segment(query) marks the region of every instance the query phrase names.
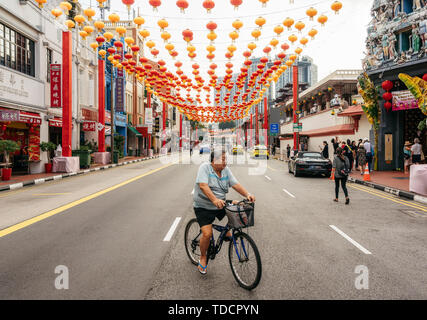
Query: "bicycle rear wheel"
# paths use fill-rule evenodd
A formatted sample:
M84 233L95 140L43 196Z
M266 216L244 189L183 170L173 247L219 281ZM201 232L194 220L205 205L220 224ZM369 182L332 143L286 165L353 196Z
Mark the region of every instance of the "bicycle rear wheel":
M240 286L248 290L251 290L257 287L260 281L262 272L262 267L260 255L256 245L252 238L244 232L239 232L234 235L234 241L231 241L229 247L229 262L234 277Z
M195 218L188 222L186 227L184 236L185 238L185 248L188 256L190 260L194 265L198 265L200 257L200 241L201 233L200 226Z

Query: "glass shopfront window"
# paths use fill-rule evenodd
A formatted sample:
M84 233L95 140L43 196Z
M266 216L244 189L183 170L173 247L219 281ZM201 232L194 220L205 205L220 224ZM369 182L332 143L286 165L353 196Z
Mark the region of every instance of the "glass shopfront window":
M34 55L35 46L34 42L12 29L8 27L0 22L0 65L10 68L34 77L35 76Z

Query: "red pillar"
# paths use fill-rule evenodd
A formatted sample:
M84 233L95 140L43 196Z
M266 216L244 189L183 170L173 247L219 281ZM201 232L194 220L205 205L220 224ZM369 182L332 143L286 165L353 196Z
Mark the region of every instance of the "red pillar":
M253 133L252 128L253 130L253 116L254 115L250 114L250 131L249 142L248 147L251 147L252 145L252 141Z
M179 133L180 131L180 136L179 147L182 148L182 128L183 130L182 126L183 122L182 124L182 115L180 112L180 118L179 116L180 120L180 129Z
M152 135L150 134L148 134L148 146L147 155L149 155L149 150L151 149ZM151 94L147 92L147 102L149 110L151 107L152 109L151 102ZM154 117L152 120L154 124ZM153 131L153 126L152 129Z
M297 109L298 95L298 66L294 64L293 69L293 123L296 124L298 123L298 118L296 113ZM294 131L293 135L294 141L294 150L298 150L298 141L297 132Z
M163 104L163 132L164 138L162 142L162 147L165 147L166 143L166 138L165 134L166 128L166 115L167 109L166 107L167 105L164 101Z
M72 33L69 31L63 31L62 42L62 68L63 72L62 77L62 97L63 101L62 106L62 155L66 157L71 157L72 153Z
M256 145L259 145L259 132L258 115L258 105L256 106L255 123L255 141Z
M266 96L264 98L264 134L265 138L264 141L266 146L268 146L268 100Z
M102 126L102 130L98 130L98 140L99 152L105 152L105 61L101 59L98 62L98 104L99 102L98 109L98 121Z

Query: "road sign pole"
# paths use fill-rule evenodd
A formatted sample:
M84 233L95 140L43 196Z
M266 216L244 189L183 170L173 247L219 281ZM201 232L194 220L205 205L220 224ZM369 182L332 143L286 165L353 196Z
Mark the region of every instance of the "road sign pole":
M298 66L294 64L293 69L293 123L296 124L298 123L298 118L296 113L297 109L298 91ZM298 133L294 130L293 134L294 146L294 150L298 150Z

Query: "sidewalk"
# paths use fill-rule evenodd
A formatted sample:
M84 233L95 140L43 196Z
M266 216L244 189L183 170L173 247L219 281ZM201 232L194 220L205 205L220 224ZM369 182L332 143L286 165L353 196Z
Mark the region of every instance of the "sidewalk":
M159 157L159 155L155 155L152 157L126 157L119 159L119 164L109 164L105 165L99 164L91 164L90 168L86 169L82 169L75 173L44 173L34 174L20 175L12 176L10 180L6 181L0 181L0 191L6 191L21 188L25 186L43 183L49 181L56 180L71 176L83 174L100 170L103 170L118 166L125 165L131 163L139 162Z
M395 171L374 171L370 173L371 182L363 181L363 175L361 175L359 171L353 171L349 176L349 181L355 183L364 185L383 191L402 197L419 202L427 204L427 197L420 195L410 191L409 186L409 174L404 174L403 172Z

